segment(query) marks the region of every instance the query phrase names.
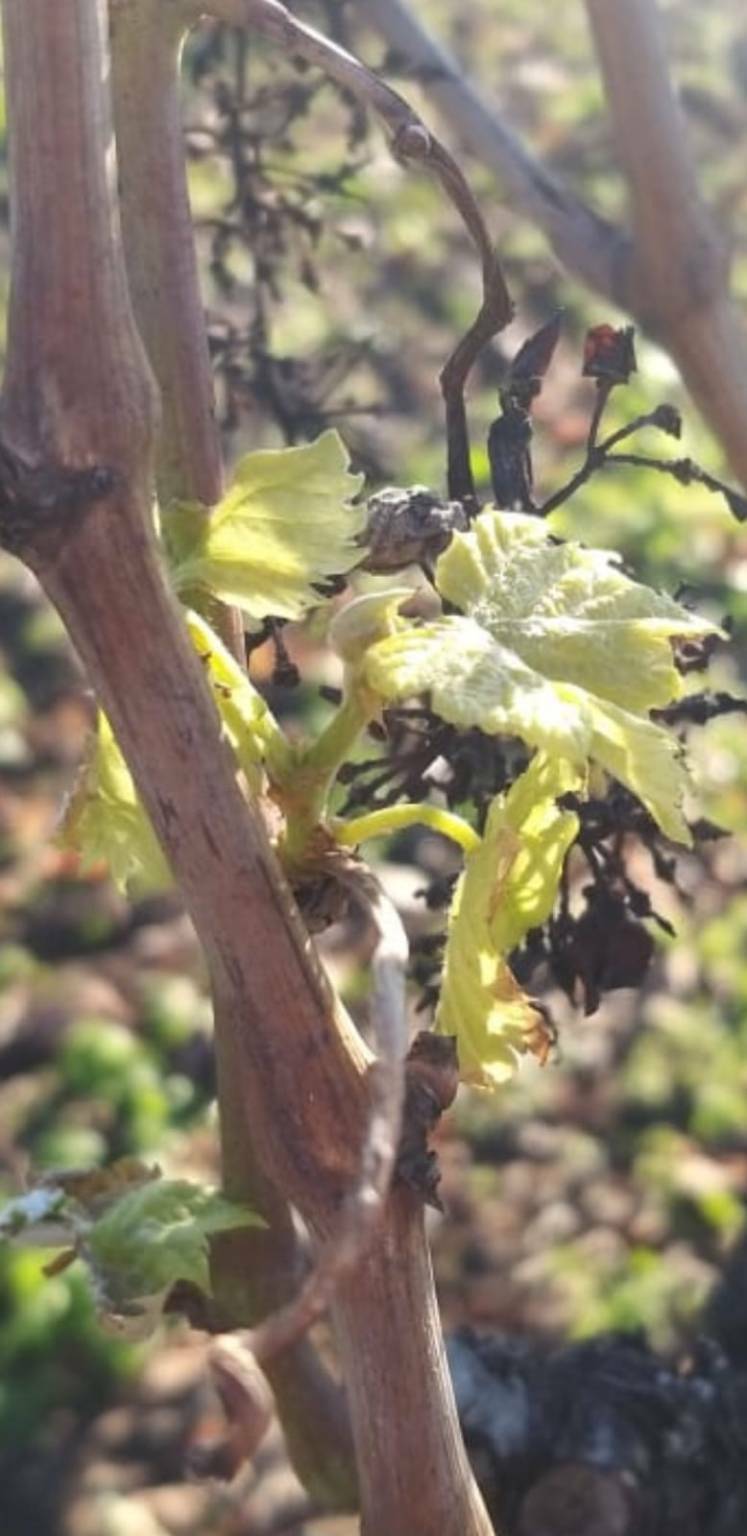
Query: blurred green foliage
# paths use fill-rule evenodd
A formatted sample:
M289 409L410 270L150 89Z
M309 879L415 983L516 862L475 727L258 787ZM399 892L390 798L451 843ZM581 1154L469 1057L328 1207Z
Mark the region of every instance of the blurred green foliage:
M20 1156L36 1171L94 1167L129 1154L149 1154L167 1162L181 1148L185 1133L203 1123L212 1092L209 1052L209 1011L201 991L188 977L166 973L143 978L135 1026L107 1017L62 1012L45 1015L56 1024L54 1043L40 1036L41 1061L31 1070L0 1083L0 1114ZM22 1446L39 1451L39 1436L63 1409L71 1422L100 1410L137 1366L142 1353L99 1326L87 1278L78 1264L51 1279L43 1274L43 1264L54 1255L0 1245L0 1470ZM30 1031L43 1019L54 992L54 973L19 942L0 946L0 1019L24 991L28 1002ZM15 1193L8 1176L0 1177L0 1195ZM82 938L97 944L89 926Z
M77 1266L54 1279L43 1274L43 1263L49 1255L28 1249L15 1251L0 1249L0 1466L9 1471L9 1459L20 1450L37 1442L47 1428L54 1435L53 1414L61 1409L74 1416L86 1417L98 1411L137 1366L141 1352L131 1345L101 1331L95 1320L88 1282Z
M743 940L747 921L747 896L735 896L726 910L702 924L687 925L680 942L688 947L692 974L677 988L677 954L669 954L669 972L673 985L650 998L645 1015L649 1027L640 1035L624 1066L623 1083L632 1105L643 1107L652 1118L670 1120L704 1142L742 1144L747 1117L747 954Z
M629 1249L620 1257L593 1262L595 1256L580 1245L560 1245L548 1259L548 1269L563 1287L574 1318L570 1328L571 1337L584 1338L605 1331L633 1332L644 1329L655 1348L662 1350L675 1349L684 1330L693 1326L708 1289L710 1277L706 1274L693 1278L655 1249L642 1246Z

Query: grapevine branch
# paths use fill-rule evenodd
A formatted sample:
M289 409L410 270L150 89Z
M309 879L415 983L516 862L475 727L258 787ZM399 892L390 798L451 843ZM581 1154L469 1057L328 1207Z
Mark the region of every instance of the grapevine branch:
M742 522L747 518L747 500L731 487L687 457L663 459L646 454L615 451L619 444L647 426L654 427L670 436L679 437L681 425L678 413L670 406L665 404L635 418L599 442L595 436L600 416L595 415L589 436L585 458L579 468L564 485L548 497L538 511L545 517L570 498L599 470L624 466L650 469L670 476L683 485L700 484L707 490L724 497L733 515Z
M409 952L407 937L399 915L369 872L351 864L346 881L356 900L365 902L366 912L378 935L371 963L374 985L371 1017L378 1057L368 1068L367 1078L370 1094L367 1128L362 1149L358 1177L345 1196L336 1228L324 1244L315 1265L297 1296L287 1305L276 1310L243 1338L254 1359L262 1366L304 1334L326 1310L341 1280L360 1263L375 1233L389 1190L400 1137L404 1096L404 1070L408 1033L405 999L405 981Z
M614 302L620 303L619 278L629 255L630 237L594 212L534 156L492 103L488 103L465 75L457 59L426 27L407 0L365 0L364 19L384 38L396 60L424 82L429 96L471 154L497 174L514 207L542 229L559 261L596 292Z
M624 309L671 354L686 386L743 484L747 483L747 414L744 406L747 371L747 327L728 291L728 262L715 221L704 206L693 169L685 123L671 83L659 16L653 0L585 0L617 144L630 192L632 232L605 221L537 159L465 77L459 63L424 26L409 0L365 0L364 16L408 67L426 83L429 96L476 159L495 173L514 206L542 230L560 263L595 292Z
M279 1307L249 1332L217 1336L210 1349L210 1365L230 1423L231 1475L252 1458L271 1423L274 1410L273 1394L266 1373L283 1353L300 1340L327 1309L341 1281L359 1265L375 1235L390 1188L400 1138L405 1097L405 1061L408 1033L405 991L409 946L401 918L372 875L352 861L342 878L356 901L362 905L378 936L371 962L374 985L371 1018L378 1056L368 1069L367 1080L370 1091L368 1123L363 1143L358 1177L344 1198L336 1228L323 1245L313 1268L294 1299Z
M219 433L213 410L212 382L187 190L184 141L179 100L180 19L157 0L136 0L123 5L110 0L112 87L124 252L135 318L160 390L163 404L156 453L156 481L164 504L176 497L211 507L221 499L223 478ZM211 1279L222 1327L251 1322L293 1294L295 1277L302 1269L297 1232L287 1201L262 1167L261 1133L255 1117L247 1117L245 1071L240 1045L241 1019L234 990L213 980L214 1033L223 1185L230 1197L248 1205L262 1216L265 1226L239 1229L216 1237L211 1247ZM291 1459L302 1480L313 1478L315 1492L328 1507L348 1506L356 1490L352 1444L342 1393L310 1342L304 1338L297 1349L287 1351L279 1371L270 1373ZM240 615L217 604L209 616L240 663L244 660L244 638Z
M335 1229L341 1205L359 1170L361 1134L370 1108L369 1062L338 1005L333 1004L336 1034L328 1040L325 1014L312 1023L308 1012L321 1001L312 978L312 993L289 1002L291 963L274 973L286 923L313 970L314 950L301 933L294 907L274 918L270 899L280 876L271 860L255 872L240 850L240 817L231 848L221 847L222 893L200 887L199 926L210 958L217 1016L233 1021L241 1071L232 1070L233 1053L226 1050L219 1064L219 1094L232 1128L251 1127L263 1170L294 1201L323 1245ZM425 1536L437 1523L445 1536L486 1536L491 1527L465 1458L444 1353L423 1227L422 1198L398 1186L382 1207L380 1232L352 1279L343 1278L334 1297L334 1310L359 1470L363 1531L386 1530L389 1536ZM274 928L273 933L256 933L244 904L244 880L235 877L236 860L253 875L248 887ZM186 26L196 13L156 0L141 0L143 14L160 19L172 39L177 15ZM138 720L165 723L187 690L166 680L156 711L139 710ZM158 831L165 825L160 802L148 793L132 732L125 732L124 745ZM166 795L170 849L173 845L173 822L200 773L182 774ZM214 827L221 802L208 794L209 813L202 819L194 805L184 825L186 845L206 821ZM241 955L226 954L228 934L236 921L243 928ZM103 696L121 740L122 714L110 689ZM274 1356L273 1387L284 1376L293 1350ZM423 1490L414 1443L434 1470L427 1488ZM238 1179L244 1178L243 1148L226 1143ZM133 11L131 0L113 2L122 28ZM197 756L200 767L210 746L209 731L189 737L207 745ZM161 784L165 775L163 752L150 763ZM131 98L118 125L118 136L138 104ZM302 1062L293 1050L300 1031L305 1041ZM128 612L138 616L141 608L130 592ZM149 52L144 44L140 67L148 72ZM138 659L125 634L121 649ZM189 324L197 324L194 302L189 301ZM34 4L50 10L50 0L33 0ZM94 641L83 650L90 665ZM159 323L165 311L157 305L154 318ZM156 624L153 644L163 640Z
M482 273L482 300L478 314L445 363L439 378L445 405L449 497L473 502L475 494L470 462L464 391L468 375L483 346L511 321L513 308L503 272L481 213L460 166L404 98L346 50L291 14L278 0L211 0L210 15L232 25L248 27L280 45L285 52L317 66L377 115L391 134L391 147L396 159L404 165L414 163L433 174L462 220L479 255ZM204 8L188 5L187 14L194 21Z

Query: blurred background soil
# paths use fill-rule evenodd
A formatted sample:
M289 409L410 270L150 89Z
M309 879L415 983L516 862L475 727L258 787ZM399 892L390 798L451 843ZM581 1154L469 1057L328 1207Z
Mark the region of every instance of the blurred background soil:
M464 1093L437 1132L444 1214L429 1217L443 1321L550 1347L616 1330L645 1337L666 1361L687 1361L702 1331L719 1339L735 1368L747 1367L747 1323L743 1312L747 1126L747 718L730 714L691 736L705 814L734 834L678 861L679 895L658 883L644 849L630 851L635 873L678 932L670 939L652 926L656 955L640 992L620 988L614 952L600 959L604 1005L589 1017L555 990L545 997L560 1031L549 1065L527 1064L499 1098ZM436 373L477 303L475 262L431 185L403 176L349 104L265 52L207 27L189 45L185 88L192 180L220 408L229 457L254 444L299 440L337 423L372 484L425 482L442 491L445 465ZM4 555L0 560L0 1193L12 1194L38 1169L87 1166L130 1153L213 1183L218 1178L209 1008L199 947L173 894L128 904L99 869L83 876L53 838L84 751L93 712L59 626L25 571ZM101 1331L78 1266L47 1279L42 1252L0 1249L0 1479L3 1536L182 1536L181 1532L267 1536L271 1530L349 1536L356 1522L325 1516L293 1521L299 1497L273 1432L236 1497L193 1471L196 1448L221 1434L220 1412L205 1375L206 1339L176 1320L145 1346ZM458 12L435 0L422 10L538 152L610 218L625 204L580 7L550 29L545 5L472 0ZM713 618L731 613L735 642L712 661L713 686L745 694L746 537L710 494L637 471L586 486L553 528L619 550L641 577L672 591L684 584ZM568 475L584 441L592 395L579 373L579 343L587 324L614 320L549 261L540 235L506 209L486 171L466 165L505 255L519 314L509 336L481 366L469 408L478 477L487 480L486 438L503 357L560 306L565 312L563 340L538 413L537 472L548 489ZM704 187L733 239L735 291L747 298L747 32L737 0L708 8L673 0L663 10ZM454 867L449 849L434 835L407 833L382 849L382 873L414 936L433 927L419 890ZM252 670L292 728L314 729L326 712L319 688L337 683L312 625L287 637L304 679L300 689L277 690L268 648L253 652ZM623 420L668 398L685 410L686 451L723 471L666 357L641 341L638 374L616 408ZM366 954L354 925L340 925L323 938L324 957L353 1014L366 1025ZM382 62L383 52L346 7L330 3L308 13ZM249 169L237 191L237 143Z

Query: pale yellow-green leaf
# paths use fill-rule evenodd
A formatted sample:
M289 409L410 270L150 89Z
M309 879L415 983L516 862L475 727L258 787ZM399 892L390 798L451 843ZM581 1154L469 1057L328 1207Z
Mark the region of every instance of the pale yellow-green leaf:
M667 835L686 844L691 841L680 807L689 781L679 744L665 729L572 683L564 683L543 677L473 618L451 615L418 628L412 627L377 642L366 655L363 676L368 687L387 701L428 692L435 713L461 728L478 727L488 734L513 734L551 755L567 758L581 769L590 761L598 763L636 793Z
M670 641L674 637L692 639L719 632L714 624L689 612L671 598L627 578L610 552L553 541L546 524L536 517L491 509L478 516L467 533L457 533L436 565L436 584L443 597L479 622L497 641L546 678L575 684L624 708L638 712L665 705L681 694L682 681L674 666Z
M581 787L581 775L565 760L549 760L538 753L506 797L498 797L491 806L482 843L476 851L468 855L450 915L441 992L436 1019L437 1031L456 1037L461 1076L467 1081L486 1088L497 1088L514 1072L519 1056L531 1049L543 1057L549 1045L541 1016L514 977L505 958L534 927L546 920L553 907L565 856L578 828L577 816L556 806L556 796Z
M363 675L368 688L385 700L404 699L419 693L429 693L433 711L464 730L477 727L489 734L517 736L553 756L566 757L581 769L590 760L599 764L636 794L668 836L683 844L691 841L680 807L690 781L675 738L651 722L581 688L541 676L474 620L453 613L447 618L391 635L368 650Z
M71 801L61 833L62 844L79 852L84 869L102 861L108 866L112 879L124 890L144 891L166 889L174 883L171 872L149 819L138 797L133 780L106 716L99 712L96 735L88 763Z
M496 901L490 921L491 938L499 953L508 954L521 943L529 931L545 922L552 911L565 857L578 832L578 818L574 812L560 809L556 800L563 795L585 788L583 773L567 760L538 753L506 794L494 800L487 818L484 840L506 848L514 840L516 852L507 877L503 898Z
M85 868L102 861L108 865L111 876L122 889L134 892L168 888L174 880L107 718L99 712L96 735L87 764L68 808L61 834L62 845L76 849ZM253 790L261 789L260 767L264 763L271 778L291 772L292 749L267 705L223 643L201 616L188 612L187 622L192 642L205 667L227 736Z
M224 726L238 759L254 790L260 788L260 779L256 771L264 762L271 778L280 778L289 771L292 759L292 749L267 704L238 663L208 624L201 616L191 612L187 614L187 624L193 644L205 667Z
M254 622L271 615L295 619L322 600L313 586L332 576L345 573L364 556L359 542L365 525L365 507L350 504L361 486L361 477L350 474L348 453L336 431L327 431L311 445L250 453L239 462L227 492L208 518L202 508L174 502L162 514L162 533L175 587L180 594L202 588L225 603L240 607Z

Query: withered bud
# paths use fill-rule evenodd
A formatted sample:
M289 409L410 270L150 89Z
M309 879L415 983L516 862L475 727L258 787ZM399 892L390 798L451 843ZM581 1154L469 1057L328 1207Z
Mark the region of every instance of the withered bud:
M652 414L652 424L665 433L677 439L681 438L682 426L682 420L680 412L672 405L668 403L661 403Z
M588 330L584 343L582 375L606 382L610 386L627 383L637 368L634 344L634 327L616 328L608 324L601 324Z
M444 502L426 487L417 485L409 488L385 487L370 498L368 504L368 522L362 542L369 547L363 568L376 573L385 573L427 560L432 560L446 548L454 531L464 531L468 525L467 513L460 502Z

